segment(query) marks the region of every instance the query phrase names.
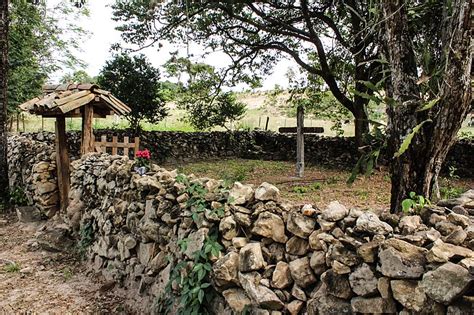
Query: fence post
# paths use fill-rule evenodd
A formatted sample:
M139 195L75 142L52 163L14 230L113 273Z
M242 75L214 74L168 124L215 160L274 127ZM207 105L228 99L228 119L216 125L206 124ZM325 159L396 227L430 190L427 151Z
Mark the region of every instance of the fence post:
M268 128L269 122L269 117L267 116L265 129L267 132Z
M297 177L303 177L304 173L304 107L302 106L298 106L297 111L297 154L296 173Z

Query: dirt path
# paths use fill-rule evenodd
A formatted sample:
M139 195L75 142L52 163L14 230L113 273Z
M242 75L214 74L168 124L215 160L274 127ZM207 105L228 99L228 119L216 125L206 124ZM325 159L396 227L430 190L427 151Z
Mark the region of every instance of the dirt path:
M40 250L32 251L29 246L39 225L30 223L26 224L16 222L16 218L12 216L0 216L0 314L85 314L126 313L122 298L114 292L105 290L104 282L89 276L73 254L53 253Z

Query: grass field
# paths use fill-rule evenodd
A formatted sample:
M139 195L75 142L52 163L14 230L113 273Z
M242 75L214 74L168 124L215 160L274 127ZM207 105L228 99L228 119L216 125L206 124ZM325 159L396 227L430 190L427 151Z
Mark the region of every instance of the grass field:
M258 185L264 181L274 184L279 188L284 199L300 203L312 203L322 208L332 201L337 200L349 207L373 209L383 209L388 208L390 201L390 179L386 170L378 170L369 177L362 176L351 186L345 184L351 172L312 166L306 166L305 175L302 179L295 177L295 164L291 162L233 159L183 164L174 164L164 165L169 169L176 168L181 172L187 174L194 174L200 177L208 177L221 179L230 185L235 181ZM469 189L474 187L474 179L452 179L449 183L443 178L440 182L443 197L453 197Z

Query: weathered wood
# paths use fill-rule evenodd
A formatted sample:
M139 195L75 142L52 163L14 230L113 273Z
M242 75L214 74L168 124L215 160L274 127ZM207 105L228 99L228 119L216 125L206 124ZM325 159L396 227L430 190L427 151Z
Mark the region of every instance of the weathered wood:
M94 152L94 144L93 125L92 127L93 120L93 116L94 110L92 105L88 104L84 106L82 116L82 137L81 154L83 155L90 152Z
M123 150L123 154L124 156L128 156L129 152L129 147L124 147ZM124 136L124 144L128 144L129 142L129 138L128 136Z
M0 203L8 204L9 198L9 184L8 175L7 152L7 90L8 50L8 20L9 22L8 13L8 0L0 1L0 175Z
M269 117L267 116L265 128L265 130L268 130L269 121Z
M118 154L118 148L123 148L123 155L125 156L129 155L130 149L133 149L135 154L139 150L140 140L139 136L134 138L134 143L129 143L130 140L128 136L125 136L123 142L119 142L117 136L113 136L113 142L107 142L106 135L101 135L101 141L95 141L94 146L97 152L106 152L108 148L112 148L112 154Z
M305 134L314 133L324 133L324 128L322 127L305 127L304 126L303 131ZM297 133L297 127L280 127L279 130L280 133Z
M113 136L112 139L112 155L117 155L117 153L118 149L117 151L118 138L117 136Z
M296 171L296 175L299 177L303 177L304 173L304 107L302 106L298 106L297 111L297 156Z
M60 116L56 118L56 138L55 142L56 148L57 175L58 179L58 185L60 201L60 211L64 213L66 210L68 203L68 197L70 184L69 163L69 159L67 147L66 136L66 122L64 116Z
M62 97L62 98L55 100L54 102L58 107L67 103L75 100L88 95L92 93L90 92L92 91L86 90L75 93L73 93L70 91L65 92L61 95ZM70 92L69 94L71 95L64 97L64 94L68 92Z
M59 107L62 113L66 113L83 106L89 103L93 100L94 100L95 96L93 93L91 93L87 95L77 99Z

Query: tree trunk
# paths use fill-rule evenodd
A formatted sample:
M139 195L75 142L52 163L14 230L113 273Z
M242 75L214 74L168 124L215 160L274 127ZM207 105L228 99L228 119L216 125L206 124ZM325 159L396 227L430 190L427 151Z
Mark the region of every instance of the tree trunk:
M7 157L7 81L7 77L8 63L7 59L8 53L8 0L2 0L0 4L0 175L0 203L8 204L9 189Z
M412 192L430 198L442 165L450 148L455 141L457 133L468 112L471 101L471 84L470 71L473 53L470 25L471 3L464 0L454 0L451 5L452 13L447 24L448 37L443 44L446 64L439 93L439 100L431 109L422 111L418 110L424 103L417 81L417 66L406 14L406 7L402 0L387 0L382 3L386 20L386 48L390 63L391 71L390 85L387 94L393 98L394 104L387 106L388 122L388 155L393 156L398 151L407 135L411 133L416 126L421 126L405 152L391 161L391 212L401 211L401 202Z
M360 147L364 145L364 135L369 133L369 123L367 115L365 110L366 104L363 99L356 97L354 104L354 111L355 135L356 147Z

